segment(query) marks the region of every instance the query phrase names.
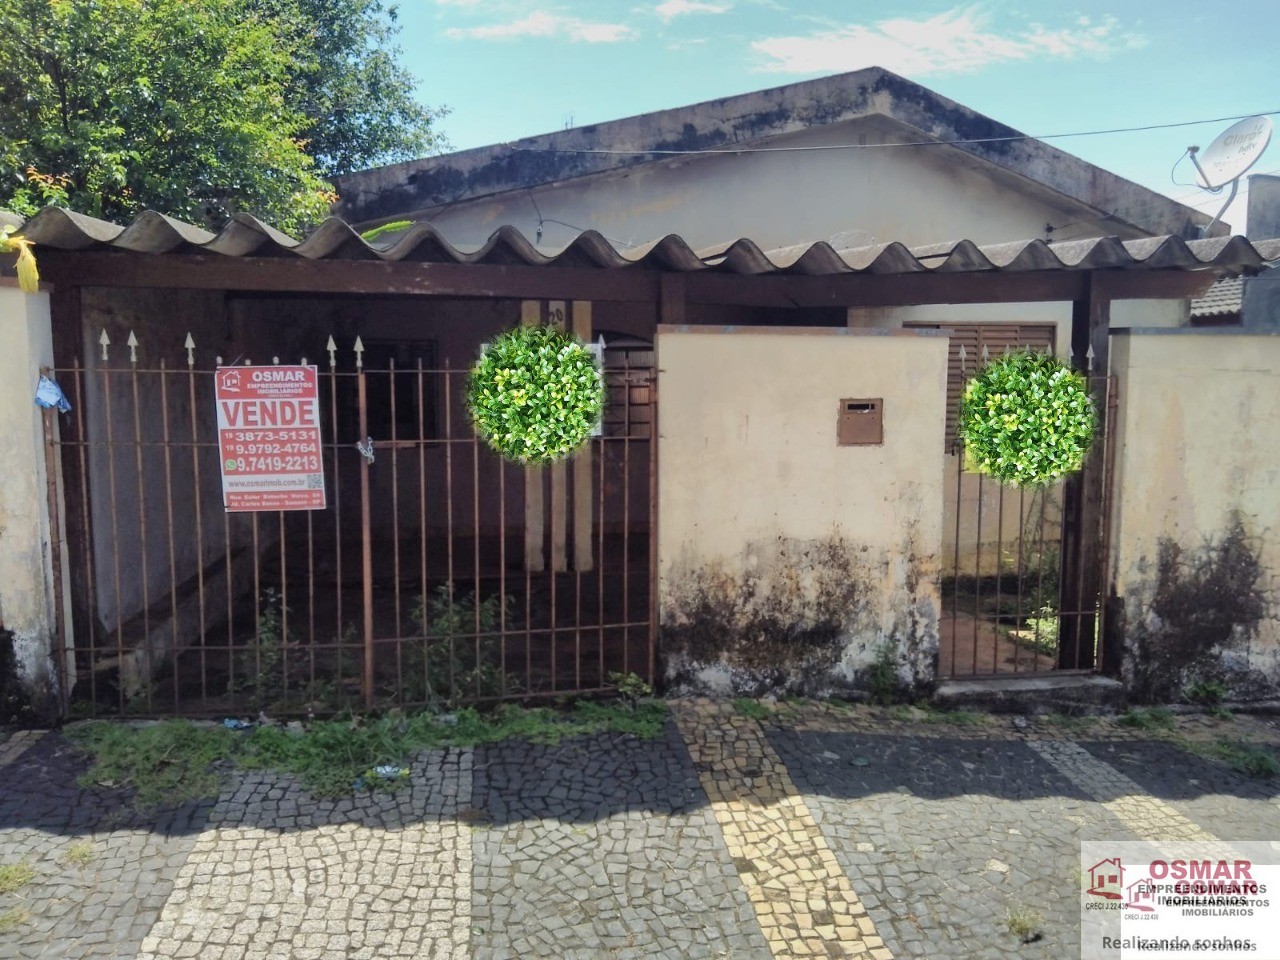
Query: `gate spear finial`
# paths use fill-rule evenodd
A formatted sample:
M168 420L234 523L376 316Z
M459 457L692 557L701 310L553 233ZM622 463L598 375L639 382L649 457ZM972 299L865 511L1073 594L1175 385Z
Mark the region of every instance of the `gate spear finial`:
M192 336L189 331L184 342L184 347L187 353L187 363L189 368L194 366L194 352L195 344Z
M102 352L102 359L104 363L108 360L108 348L111 342L104 328L103 329L98 341L101 346Z
M336 355L337 347L333 338L330 334L325 348L329 355L329 364L331 368L336 367Z
M137 361L137 351L138 341L135 334L131 329L127 342L127 345L130 350L130 363L136 365Z
M363 368L363 359L362 355L365 348L359 335L358 334L353 348L356 355L356 367L358 370Z

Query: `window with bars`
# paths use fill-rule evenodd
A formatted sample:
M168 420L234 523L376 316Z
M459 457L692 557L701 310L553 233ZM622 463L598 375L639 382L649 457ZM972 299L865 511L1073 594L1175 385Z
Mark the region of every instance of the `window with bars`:
M946 400L947 404L944 452L951 453L956 443L959 406L965 385L987 358L994 358L1010 350L1019 348L1051 352L1055 350L1056 325L1049 323L948 324L931 323L906 323L905 327L931 329L950 329Z

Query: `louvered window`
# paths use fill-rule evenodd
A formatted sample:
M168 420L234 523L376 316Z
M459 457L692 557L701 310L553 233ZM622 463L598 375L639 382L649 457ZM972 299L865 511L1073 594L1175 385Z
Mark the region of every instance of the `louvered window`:
M999 356L1008 350L1021 347L1039 351L1054 352L1056 326L1050 323L1022 324L1013 323L993 324L964 324L906 323L906 327L933 329L945 328L952 330L948 358L947 401L945 451L953 451L956 439L959 404L965 385L983 362L984 347L989 358Z

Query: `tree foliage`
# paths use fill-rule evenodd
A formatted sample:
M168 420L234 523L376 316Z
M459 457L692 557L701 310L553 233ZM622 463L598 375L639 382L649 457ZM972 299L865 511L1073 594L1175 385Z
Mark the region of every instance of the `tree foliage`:
M446 146L432 125L447 111L425 107L414 99L415 78L396 61L400 51L395 42L398 26L396 5L386 6L382 0L244 0L247 8L275 19L300 55L295 61L286 97L309 121L302 135L324 176L336 176L381 164L420 157Z
M323 176L431 147L433 113L412 102L412 79L395 61L393 13L378 0L6 0L0 7L0 204L27 215L50 202L111 220L127 220L145 207L214 226L241 209L295 232L322 218L335 197Z

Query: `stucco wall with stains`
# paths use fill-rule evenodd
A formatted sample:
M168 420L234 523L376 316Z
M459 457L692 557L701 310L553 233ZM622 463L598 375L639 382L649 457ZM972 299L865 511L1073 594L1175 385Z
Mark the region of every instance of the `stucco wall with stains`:
M866 673L881 648L889 650L902 684L921 686L932 680L937 649L938 585L943 498L942 417L947 339L921 332L879 335L841 330L708 330L659 327L659 519L660 637L668 688L679 692L752 693L792 691L813 694L866 690ZM837 446L836 417L842 398L883 399L884 443L870 446Z
M1133 331L1112 340L1112 363L1120 388L1117 470L1114 484L1108 640L1122 647L1122 674L1136 699L1172 700L1200 681L1221 683L1233 699L1273 698L1280 690L1280 446L1274 421L1280 406L1280 336L1210 330L1158 332Z
M0 625L12 632L20 679L41 709L56 698L56 671L53 655L55 622L51 535L47 496L43 417L33 400L41 368L53 364L48 292L25 294L10 280L0 280L0 332L5 347L0 352L0 446L5 455L0 477Z

